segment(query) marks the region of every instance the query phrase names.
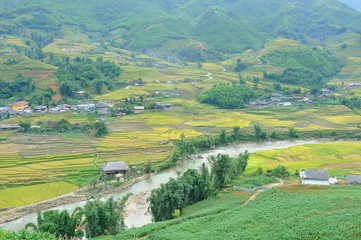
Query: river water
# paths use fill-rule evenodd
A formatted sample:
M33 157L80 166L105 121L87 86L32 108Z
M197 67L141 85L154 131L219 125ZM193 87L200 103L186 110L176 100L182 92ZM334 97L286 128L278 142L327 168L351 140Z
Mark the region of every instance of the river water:
M198 169L202 163L207 162L207 157L219 154L227 154L233 157L237 156L247 150L251 153L258 151L287 148L298 145L306 144L330 142L329 140L295 140L293 141L271 141L255 143L246 143L231 145L224 147L220 147L216 149L207 151L197 154L196 158L188 160L186 160L175 166L149 178L135 184L128 190L120 193L103 196L102 201L111 197L117 198L121 198L129 193L133 193L134 195L145 192L149 192L154 189L159 188L162 183L166 183L171 178L177 178L178 173L182 173L189 169ZM145 214L145 210L140 210L139 212L135 212L129 215L125 219L125 224L129 227L140 227L152 222L151 216L149 214ZM36 223L36 213L35 213L24 216L23 218L7 223L1 224L0 227L8 230L17 231L24 227L26 223L31 222ZM59 206L52 209L73 211L77 207L82 207L87 202L81 202Z

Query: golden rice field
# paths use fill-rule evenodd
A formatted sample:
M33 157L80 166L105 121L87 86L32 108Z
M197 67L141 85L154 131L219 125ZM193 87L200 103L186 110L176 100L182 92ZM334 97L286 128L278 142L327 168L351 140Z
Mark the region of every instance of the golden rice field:
M55 182L43 184L38 184L27 186L16 187L12 188L0 189L0 208L4 208L21 206L30 204L52 198L75 190L78 188L76 185L62 181L58 181L60 182Z
M280 165L285 165L292 173L296 170L309 169L329 169L331 174L343 175L348 173L357 174L361 174L361 142L336 142L332 143L312 144L307 144L299 146L296 146L285 149L279 149L257 152L251 155L248 166L247 173L253 173L257 168L270 169Z
M139 153L125 153L113 155L100 155L96 162L99 167L107 162L114 161L123 161L129 165L138 165L150 161L154 163L160 162L167 159L171 155L171 151L167 151L163 150L157 151L153 149L150 151L143 151Z
M101 141L97 145L97 151L102 152L123 150L126 149L141 149L162 147L169 146L174 146L172 140L178 140L183 133L187 137L194 137L202 134L192 129L178 129L163 127L157 127L152 129L152 131L145 131L122 133L112 133L108 135Z
M17 155L17 153L1 153L0 158L1 161L0 166L0 184L11 184L20 185L25 183L30 184L42 182L47 182L58 181L62 179L72 172L78 172L81 168L94 167L94 156L89 154L60 155L56 156L46 156L28 157L22 158Z
M361 123L361 116L355 115L340 115L336 116L325 116L319 117L333 123L338 124L353 124Z

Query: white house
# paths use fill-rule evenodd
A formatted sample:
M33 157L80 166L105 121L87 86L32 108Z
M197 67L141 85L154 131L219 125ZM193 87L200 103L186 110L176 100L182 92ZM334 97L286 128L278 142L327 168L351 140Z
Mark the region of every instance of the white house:
M327 170L305 170L299 173L302 180L302 184L322 185L328 185L337 183L337 180L330 178Z

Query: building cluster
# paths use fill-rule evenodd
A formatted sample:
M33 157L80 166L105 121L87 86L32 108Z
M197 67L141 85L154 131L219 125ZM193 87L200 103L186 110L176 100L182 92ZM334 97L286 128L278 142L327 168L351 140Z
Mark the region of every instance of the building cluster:
M7 113L11 116L19 116L37 113L46 113L53 114L71 112L79 112L83 113L92 112L97 112L99 116L110 116L112 113L111 109L112 105L104 102L92 103L84 103L76 105L59 104L53 107L41 106L43 105L35 106L30 107L29 102L24 101L21 101L13 103L8 107L0 107L0 113ZM120 117L125 115L120 110L116 112L116 116Z
M336 177L332 177L330 176L328 171L326 170L319 170L307 169L301 172L300 171L300 176L302 183L302 184L319 185L335 185L339 183L338 179ZM348 184L351 185L361 184L361 175L352 175L350 174L345 176L345 178Z

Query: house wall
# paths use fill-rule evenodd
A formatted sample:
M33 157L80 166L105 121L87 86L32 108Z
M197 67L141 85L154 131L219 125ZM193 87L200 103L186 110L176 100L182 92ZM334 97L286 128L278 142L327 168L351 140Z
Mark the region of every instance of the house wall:
M302 184L318 185L330 185L328 180L314 180L306 179L302 179Z
M29 106L28 104L24 104L22 105L12 105L12 110L21 112L22 111L26 108L30 107Z

